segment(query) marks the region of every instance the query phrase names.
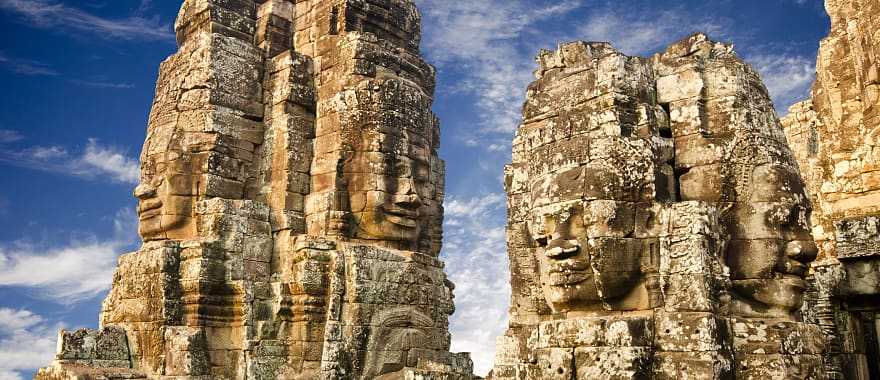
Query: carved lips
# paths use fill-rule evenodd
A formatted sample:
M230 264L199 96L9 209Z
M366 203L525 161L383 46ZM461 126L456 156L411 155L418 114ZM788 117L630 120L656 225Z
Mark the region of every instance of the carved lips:
M578 255L581 249L579 242L575 239L569 240L564 240L558 239L551 242L545 250L544 254L548 259L546 271L547 275L547 284L551 286L559 286L568 287L577 285L593 277L592 272L589 264L586 260L582 260Z
M161 199L155 198L148 199L142 200L139 204L138 210L139 220L143 220L151 218L157 216L161 213L161 208L163 204Z
M383 206L382 209L386 216L386 220L398 226L409 228L416 228L418 225L417 221L420 215L419 211L395 206Z
M161 199L157 196L158 194L155 187L141 182L134 190L134 196L139 199L138 210L138 216L141 221L154 217L160 214L163 203Z
M573 286L584 282L592 278L592 273L587 270L564 269L559 266L551 266L548 271L547 284L551 286Z

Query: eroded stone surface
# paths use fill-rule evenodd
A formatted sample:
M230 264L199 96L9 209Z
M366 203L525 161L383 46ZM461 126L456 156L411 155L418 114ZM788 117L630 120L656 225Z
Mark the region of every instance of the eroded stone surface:
M471 379L472 365L468 355L449 353L448 319L454 309L451 285L439 260L445 163L438 158L439 123L432 110L435 70L419 56L420 15L412 1L292 0L185 0L175 25L180 50L162 63L142 156L141 182L137 188L139 231L145 243L139 251L121 256L112 289L102 306L101 331L62 332L58 359L37 377L51 379L88 377L198 379Z
M816 247L809 233L811 206L798 168L764 85L754 70L736 56L731 47L698 34L674 44L649 59L625 56L606 43L573 42L539 54L536 81L529 86L522 123L513 142L513 161L506 169L506 188L509 198L508 239L513 291L510 328L499 341L493 379L749 379L782 378L822 379L827 375L822 360L826 347L818 325L803 322L801 312L809 264L816 258Z

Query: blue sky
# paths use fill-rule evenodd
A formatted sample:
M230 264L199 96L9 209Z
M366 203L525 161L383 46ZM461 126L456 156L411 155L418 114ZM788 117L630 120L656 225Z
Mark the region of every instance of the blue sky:
M96 327L100 304L110 285L117 255L137 248L137 240L132 192L137 176L137 158L143 139L159 63L175 50L172 28L180 0L0 0L0 149L0 380L28 378L35 368L51 362L57 328ZM444 259L456 289L457 311L452 320L453 350L473 352L477 371L484 374L491 364L495 337L505 329L509 289L504 237L505 199L501 187L502 166L509 160L510 143L538 49L555 47L558 42L583 39L609 41L628 54L647 55L690 33L703 30L714 39L735 43L737 52L761 72L779 110L806 97L814 75L814 63L819 40L826 35L830 24L819 0L728 0L704 1L622 0L417 0L424 17L423 53L439 69L435 111L442 119L443 155L448 164Z

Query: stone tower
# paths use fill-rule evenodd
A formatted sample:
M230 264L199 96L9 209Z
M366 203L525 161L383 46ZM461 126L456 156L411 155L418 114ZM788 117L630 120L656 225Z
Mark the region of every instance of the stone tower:
M444 163L438 158L439 124L432 110L435 71L419 56L420 14L411 0L184 0L175 26L179 51L162 63L141 160L141 182L135 191L143 246L139 251L121 256L110 294L104 302L98 331L60 332L57 360L38 374L39 379L66 379L81 376L120 378L263 379L469 379L473 369L468 355L449 353L448 316L453 312L452 287L438 258L441 239Z
M492 379L822 379L827 375L823 360L825 345L819 325L805 322L801 311L809 265L816 257L816 247L809 233L811 207L798 168L768 94L757 73L735 55L731 47L697 34L674 44L650 58L625 56L606 43L563 43L556 52L541 51L535 81L529 86L521 125L513 142L513 161L506 169L506 189L510 204L507 231L513 290L510 327L500 339Z
M803 173L815 208L813 234L820 249L820 258L815 267L816 286L810 300L812 316L832 338L828 357L841 379L880 379L880 255L880 33L880 3L868 0L827 0L824 4L831 19L831 34L821 42L817 62L817 79L812 89L811 99L793 106L782 122Z

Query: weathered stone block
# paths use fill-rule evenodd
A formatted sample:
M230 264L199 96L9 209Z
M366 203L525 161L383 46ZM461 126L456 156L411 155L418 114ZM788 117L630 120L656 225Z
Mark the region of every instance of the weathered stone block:
M824 378L824 372L821 357L816 355L791 355L769 354L736 354L736 371L738 379L819 379Z
M656 352L654 368L653 379L664 380L727 380L736 378L734 365L731 355L715 351L704 351L700 352Z
M729 349L731 333L725 321L710 313L679 312L677 313L657 313L655 317L656 331L656 345L660 351L675 352L709 352L724 351Z
M737 353L756 354L818 355L826 351L823 333L818 326L797 322L735 318L730 320L733 332L733 348Z
M646 347L577 347L575 353L576 379L583 380L603 378L619 380L626 379L647 379L651 378L653 358L653 349Z
M531 354L535 357L527 368L527 373L526 378L533 379L564 380L571 380L576 373L574 363L574 353L572 349L552 348L536 350Z

